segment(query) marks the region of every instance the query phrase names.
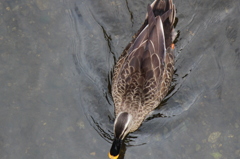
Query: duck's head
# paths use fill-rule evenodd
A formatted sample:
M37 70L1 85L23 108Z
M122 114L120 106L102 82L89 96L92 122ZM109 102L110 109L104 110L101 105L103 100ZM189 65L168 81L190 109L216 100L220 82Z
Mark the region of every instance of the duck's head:
M114 123L114 140L112 146L108 155L110 159L117 159L119 157L121 145L122 141L125 137L130 131L130 129L132 125L132 115L126 112L122 112L117 115L117 116Z

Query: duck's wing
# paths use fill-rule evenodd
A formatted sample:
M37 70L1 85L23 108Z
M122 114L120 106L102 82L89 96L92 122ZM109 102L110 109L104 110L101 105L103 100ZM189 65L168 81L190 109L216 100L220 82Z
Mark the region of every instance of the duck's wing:
M164 30L164 34L166 34L170 36L165 36L165 38L167 37L168 39L165 39L166 43L169 44L169 45L165 45L168 47L170 45L173 39L175 39L176 33L174 32L173 25L175 21L175 17L176 13L175 5L173 4L172 0L156 0L154 1L153 1L151 5L150 5L153 11L155 17L157 16L161 16L164 28L167 28ZM133 37L132 41L126 46L124 50L122 55L124 55L126 51L130 52L133 50L129 48L136 48L136 46L133 47L133 43L136 42L136 38L141 34L149 23L148 22L148 11L146 14L146 17L141 27L140 28ZM171 36L170 34L174 33ZM168 17L168 21L167 19Z
M156 0L150 5L153 11L155 17L160 15L163 23L165 39L166 44L166 48L168 48L172 43L176 36L176 32L174 30L173 25L175 21L175 17L176 13L175 5L173 4L172 0ZM137 32L133 37L132 41L128 44L119 58L119 59L114 68L114 73L112 81L113 81L112 85L116 79L121 71L120 71L126 59L127 56L128 58L128 53L131 53L134 49L139 48L140 44L148 37L146 37L148 30L149 19L148 16L148 12L147 12L145 21Z
M150 102L156 102L157 96L159 90L159 86L161 82L164 69L164 59L166 55L165 40L163 26L162 21L160 16L156 17L154 15L152 9L149 4L148 9L148 24L142 31L129 49L125 58L122 58L121 63L122 61L121 68L117 69L118 73L113 82L113 96L115 104L115 112L121 112L117 109L125 109L123 102L125 102L125 104L128 108L138 109L137 106L141 105L150 104ZM119 107L116 105L121 105Z
M160 65L164 65L164 60L166 53L165 39L163 27L163 24L160 16L155 17L153 13L153 11L150 5L148 5L148 24L142 31L131 46L128 51L128 54L123 66L121 72L129 67L133 67L135 71L143 73L141 74L145 74L149 71L153 71L160 72L156 70Z
M143 102L144 109L153 109L159 104L159 100L158 92L159 92L161 88L161 84L163 76L165 64L166 50L165 42L165 38L162 20L160 16L155 17L152 9L149 5L148 8L148 19L149 27L147 44L145 50L146 50L143 55L141 64L143 76L144 76L145 82L143 85L143 90L142 94Z

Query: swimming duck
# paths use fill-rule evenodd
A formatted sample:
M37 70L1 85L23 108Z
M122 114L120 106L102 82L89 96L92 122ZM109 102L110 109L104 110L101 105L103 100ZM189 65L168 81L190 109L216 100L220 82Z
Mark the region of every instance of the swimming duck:
M108 155L110 159L117 159L119 155L122 141L128 133L136 131L147 116L150 113L157 107L168 92L174 71L174 56L173 54L174 46L173 42L176 36L173 24L174 24L176 11L172 0L156 0L150 5L148 5L146 17L145 21L139 30L125 49L114 67L114 73L112 81L112 92L115 108L114 139L112 146Z

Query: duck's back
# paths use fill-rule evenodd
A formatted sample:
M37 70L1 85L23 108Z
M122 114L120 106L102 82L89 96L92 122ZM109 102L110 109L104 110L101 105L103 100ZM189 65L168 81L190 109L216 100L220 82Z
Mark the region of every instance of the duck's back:
M121 112L128 112L133 116L134 126L131 131L135 131L144 119L152 110L156 108L167 93L172 79L174 59L172 43L174 39L175 33L173 29L173 25L175 18L175 9L171 0L163 1L165 0L155 0L148 8L147 18L131 43L126 48L114 68L114 74L112 82L112 94L115 105L115 113L116 115Z

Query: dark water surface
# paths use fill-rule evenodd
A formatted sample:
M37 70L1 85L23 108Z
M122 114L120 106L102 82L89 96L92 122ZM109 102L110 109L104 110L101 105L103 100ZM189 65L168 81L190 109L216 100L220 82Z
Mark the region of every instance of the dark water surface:
M114 63L140 26L145 16L147 4L153 2L142 0L38 0L33 1L29 0L1 0L0 5L0 144L0 159L99 159L106 158L111 145L114 116L113 103L109 90L111 89L111 76ZM125 141L121 158L130 159L235 159L240 158L240 79L240 40L239 35L240 29L240 0L174 0L177 10L178 21L176 29L179 33L176 43L176 69L171 91L159 108L144 122L139 130L129 135Z

